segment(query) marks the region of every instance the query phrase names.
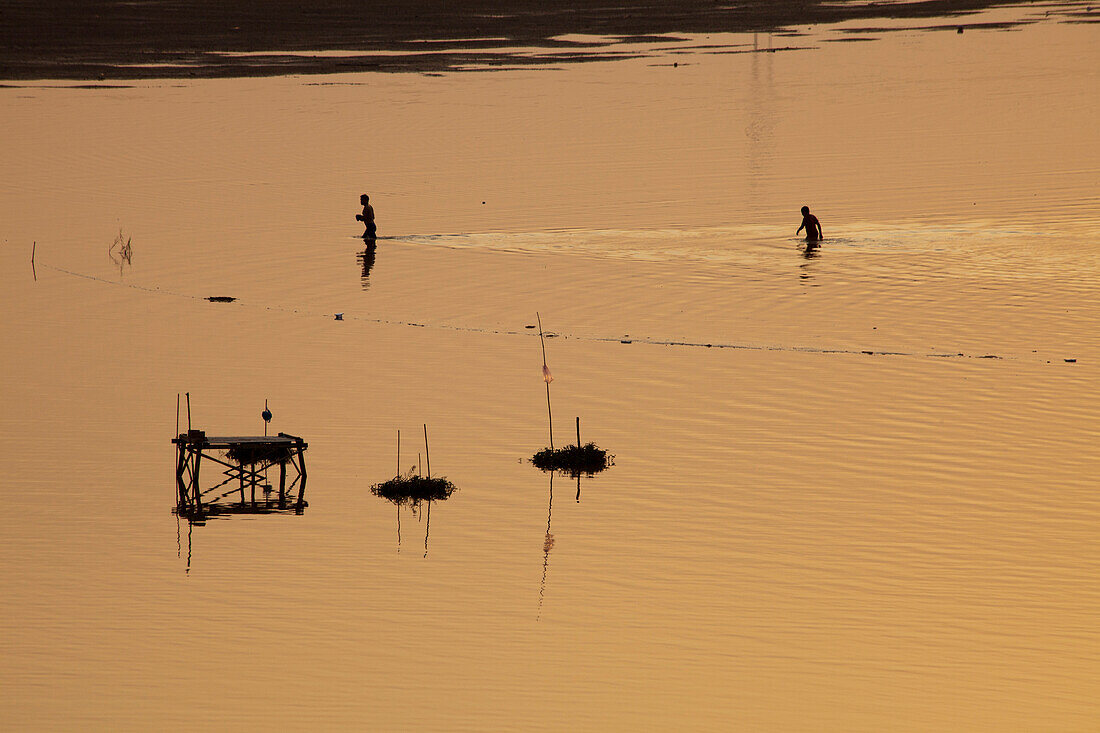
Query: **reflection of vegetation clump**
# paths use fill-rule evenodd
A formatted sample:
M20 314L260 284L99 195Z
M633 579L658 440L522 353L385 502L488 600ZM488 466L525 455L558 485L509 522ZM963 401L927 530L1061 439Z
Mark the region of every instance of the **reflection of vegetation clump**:
M410 476L398 476L371 487L372 493L397 505L415 505L422 501L437 501L446 500L457 488L445 478L440 477L430 478L414 475Z
M242 465L253 465L263 463L283 464L290 460L291 450L289 446L278 445L242 443L234 445L227 449L226 454L229 460Z
M582 446L572 445L557 449L546 448L535 454L531 460L534 465L541 470L547 471L554 470L565 471L575 474L586 473L591 474L604 470L613 464L613 457L606 451L597 447L594 443L589 443Z

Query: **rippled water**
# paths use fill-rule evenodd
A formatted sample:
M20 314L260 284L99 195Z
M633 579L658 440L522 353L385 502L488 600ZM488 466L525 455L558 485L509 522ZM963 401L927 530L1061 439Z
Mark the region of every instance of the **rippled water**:
M1097 430L1100 151L1093 140L1099 78L1092 27L1046 22L1006 31L889 31L872 43L824 43L844 29L820 29L792 38L694 39L646 58L551 69L434 76L359 76L141 84L126 89L0 89L3 304L0 405L5 513L0 521L3 726L14 729L320 729L1091 730L1098 715ZM273 428L307 437L310 505L302 516L228 517L190 528L172 515L176 393L190 392L194 423L212 433L259 433L264 399L274 411ZM525 461L548 440L536 310L546 326L557 444L572 440L574 426L615 455L615 467L595 478L547 477ZM368 490L394 473L396 430L403 431L402 465L414 462L427 423L432 467L460 488L428 513L399 512ZM382 237L366 252L352 219L361 190L371 193ZM811 253L794 235L802 203L820 215L827 240ZM708 54L715 41L805 49L771 53ZM134 250L130 263L107 251L120 229Z

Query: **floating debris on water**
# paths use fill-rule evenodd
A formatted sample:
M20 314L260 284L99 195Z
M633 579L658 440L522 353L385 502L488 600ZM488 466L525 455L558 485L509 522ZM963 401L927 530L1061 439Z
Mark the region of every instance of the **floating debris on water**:
M238 299L233 296L209 296L205 299L211 302L226 303L233 302Z
M427 477L415 475L395 477L371 487L371 492L375 495L399 506L417 504L423 501L442 501L448 499L457 487L444 477Z
M604 470L614 464L614 456L592 443L580 446L571 445L556 449L552 448L545 448L534 455L530 461L538 468L544 471L560 471L567 472L573 475L586 474L593 474Z

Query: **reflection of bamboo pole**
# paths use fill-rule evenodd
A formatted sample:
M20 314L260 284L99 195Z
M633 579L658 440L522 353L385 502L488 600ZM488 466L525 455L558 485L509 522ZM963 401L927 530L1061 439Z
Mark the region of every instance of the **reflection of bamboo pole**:
M577 442L578 452L581 447L580 422L579 415L576 418ZM577 474L577 488L576 501L578 504L580 500L581 484L581 480L580 471Z
M544 540L544 560L542 578L540 583L538 609L536 621L541 619L541 610L545 593L545 588L548 569L548 564L549 552L552 546L553 542L551 531L553 491L553 471L549 475L549 487L548 518L546 532Z
M426 529L425 534L424 553L423 557L426 558L428 551L428 541L430 529L430 513L432 502L429 498L426 520Z
M554 449L553 441L552 422L552 416L549 384L552 379L546 361L545 343L543 331L541 324L541 318L538 312L536 313L539 329L540 341L542 349L543 361L543 372L546 388L548 411L549 435L550 449Z
M428 438L427 433L426 424L424 424L423 429L424 429L425 451L425 460L427 471L427 478L431 478L430 471L430 455L428 445ZM430 502L429 504L429 512L430 510Z

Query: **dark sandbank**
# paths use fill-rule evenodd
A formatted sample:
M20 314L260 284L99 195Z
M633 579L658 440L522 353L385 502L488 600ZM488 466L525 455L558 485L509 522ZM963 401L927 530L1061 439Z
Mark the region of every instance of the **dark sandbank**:
M858 19L944 17L998 6L1023 5L1022 0L940 0L884 5L815 0L756 0L704 3L694 0L607 0L597 4L580 0L564 0L550 4L537 0L408 0L398 3L375 0L269 0L262 2L223 0L132 0L9 0L0 7L0 79L111 79L232 77L363 71L432 72L477 67L509 67L624 58L619 54L580 53L579 48L593 45L558 39L569 33L661 42L674 33L769 32ZM492 51L503 46L540 47L550 52L536 57ZM323 55L334 51L357 52L351 56ZM293 52L300 55L275 55L270 52Z

